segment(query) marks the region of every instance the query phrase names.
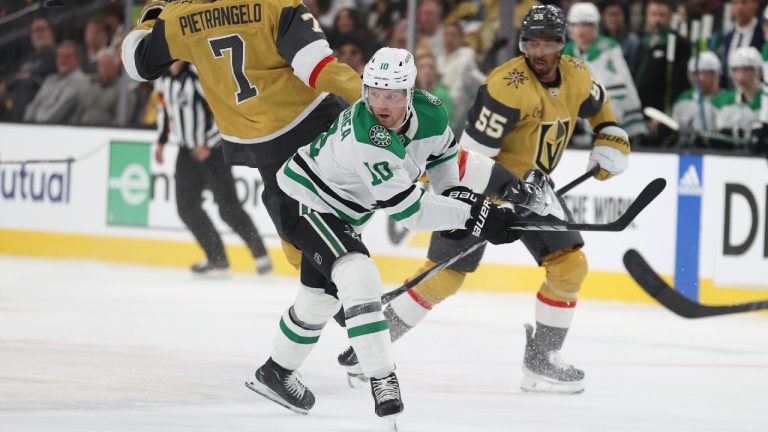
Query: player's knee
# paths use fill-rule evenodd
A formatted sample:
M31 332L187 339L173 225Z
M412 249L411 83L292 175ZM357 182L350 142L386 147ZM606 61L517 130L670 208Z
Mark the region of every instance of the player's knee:
M569 297L558 293L570 294L574 294L578 292L588 273L588 267L586 255L580 248L567 248L567 249L553 253L544 258L542 265L546 270L546 276L548 288L555 294L564 297Z
M432 305L437 304L456 293L461 287L466 276L466 273L448 268L441 271L431 278L416 286L414 290L418 295ZM432 261L428 262L430 268L436 264Z
M330 295L324 293L324 289L302 286L299 290L293 306L290 311L295 322L299 324L306 323L311 326L318 325L324 325L339 309L339 300Z
M380 301L380 297L382 292L382 285L380 275L377 267L370 257L358 252L352 252L338 259L334 265L331 272L331 280L337 286L338 292L338 296L345 306L352 304L375 301Z
M290 243L285 241L286 240L281 240L282 248L287 260L291 266L298 270L299 270L301 262L301 256L302 254L300 250Z

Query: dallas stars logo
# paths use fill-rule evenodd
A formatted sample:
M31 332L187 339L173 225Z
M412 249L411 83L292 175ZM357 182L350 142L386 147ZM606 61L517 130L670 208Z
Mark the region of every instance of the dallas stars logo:
M511 73L510 71L504 79L509 81L507 86L514 84L516 89L528 79L525 75L523 71L520 71L515 68Z
M369 133L369 137L373 144L380 147L385 147L390 145L392 141L392 137L385 128L381 125L375 125L370 128Z

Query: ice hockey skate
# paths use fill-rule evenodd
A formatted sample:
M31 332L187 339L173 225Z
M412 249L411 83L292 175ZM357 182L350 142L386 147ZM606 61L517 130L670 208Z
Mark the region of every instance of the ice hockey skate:
M339 364L344 367L347 373L347 378L349 386L353 388L359 388L366 384L369 380L364 374L358 360L353 348L350 346L343 352L337 358Z
M524 392L570 394L576 394L584 392L584 372L564 362L558 351L562 341L547 340L547 337L537 334L534 338L534 329L532 325L525 324L527 342L522 369L523 373L521 388Z
M274 402L294 412L306 415L313 406L315 402L315 398L313 394L300 380L298 372L286 369L277 364L270 358L267 362L256 371L254 380L245 382L246 387Z
M225 260L210 262L212 261L204 260L193 265L190 269L194 275L206 277L222 277L229 274L229 262Z
M379 379L373 378L370 379L371 387L371 391L374 399L376 415L388 420L392 430L397 431L396 417L403 411L404 407L401 397L398 379L393 371L388 376Z

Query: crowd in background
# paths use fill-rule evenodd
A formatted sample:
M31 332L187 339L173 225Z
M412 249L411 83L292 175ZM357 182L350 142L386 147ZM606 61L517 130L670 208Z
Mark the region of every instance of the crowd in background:
M548 1L562 7L568 17L571 39L564 52L587 61L594 75L606 88L621 124L630 134L634 145L661 147L693 147L760 152L766 146L753 143L768 140L768 103L763 103L763 65L768 56L763 5L757 0L692 0L680 3L669 0L603 0L595 2ZM28 0L0 1L0 121L98 126L153 127L157 116L157 100L151 83L132 83L121 93L120 44L124 33L124 5L117 1L88 2L87 13L64 15L59 9L38 9L6 24L3 20L38 3ZM510 45L517 54L517 43L499 37L501 21L499 0L419 0L416 15L416 39L417 85L441 98L447 108L454 131L461 134L468 110L487 73L499 64L498 51ZM375 49L383 46L406 47L408 27L406 0L304 0L305 5L316 16L338 58L359 72ZM587 125L582 127L571 144L588 146L592 143ZM515 10L515 26L535 1L518 0ZM646 116L648 106L669 117ZM23 36L12 36L11 28L23 29Z

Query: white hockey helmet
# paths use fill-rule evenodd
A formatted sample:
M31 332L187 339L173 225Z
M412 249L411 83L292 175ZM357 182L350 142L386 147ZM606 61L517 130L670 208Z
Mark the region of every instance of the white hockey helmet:
M385 47L376 51L365 66L363 73L361 95L366 106L371 112L371 102L368 96L368 88L375 88L393 90L403 90L407 101L406 113L402 124L392 129L397 129L405 123L413 111L413 100L417 71L414 57L408 50L396 48Z
M600 14L595 4L590 2L581 2L572 4L568 12L567 18L568 24L587 23L595 25L599 24L600 20Z
M713 71L719 76L722 72L722 65L718 56L713 51L703 51L698 56L698 64L696 56L688 60L688 71L691 75L699 71Z
M751 47L741 47L732 52L729 57L728 62L729 69L732 69L740 67L747 67L755 69L758 73L762 71L762 57L759 51L755 48L750 46Z

